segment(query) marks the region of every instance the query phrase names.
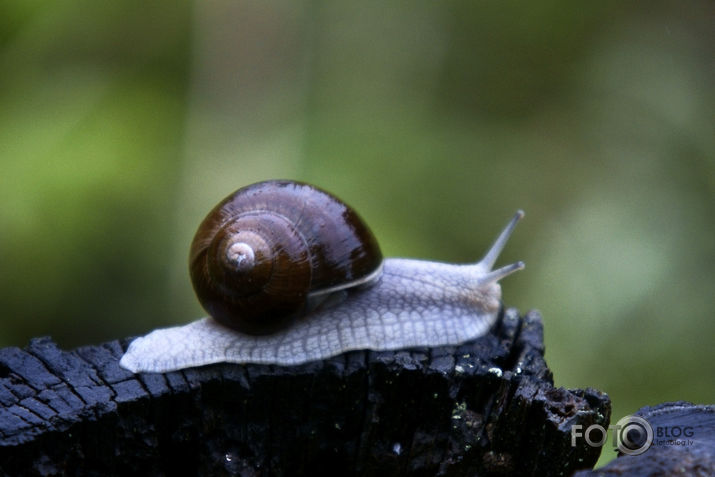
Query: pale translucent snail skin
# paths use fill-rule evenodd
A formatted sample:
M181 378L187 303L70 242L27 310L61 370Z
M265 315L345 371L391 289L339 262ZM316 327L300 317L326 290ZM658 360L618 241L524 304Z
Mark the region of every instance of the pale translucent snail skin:
M164 372L221 362L295 365L327 358L356 349L391 350L415 347L430 347L459 344L486 334L497 319L500 307L501 289L498 280L525 267L522 261L492 271L493 265L523 213L519 210L482 260L474 264L461 265L410 259L390 258L384 260L382 275L376 283L349 292L341 291L338 298L300 318L288 328L267 336L253 336L232 330L207 317L183 326L156 330L133 341L119 363L132 372Z

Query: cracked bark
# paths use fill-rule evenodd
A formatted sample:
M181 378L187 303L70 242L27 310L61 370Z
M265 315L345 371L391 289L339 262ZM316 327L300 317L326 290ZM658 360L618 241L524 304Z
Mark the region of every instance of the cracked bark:
M0 349L0 473L11 475L176 475L312 475L328 473L346 475L569 475L576 470L592 467L601 451L582 442L572 448L570 430L572 424L608 426L611 405L606 395L596 390L567 390L553 387L552 373L545 364L541 315L532 311L521 317L515 309L507 310L490 334L460 346L380 352L354 351L326 360L293 367L219 364L162 374L132 374L117 365L130 339L62 351L48 338L33 339L27 347Z

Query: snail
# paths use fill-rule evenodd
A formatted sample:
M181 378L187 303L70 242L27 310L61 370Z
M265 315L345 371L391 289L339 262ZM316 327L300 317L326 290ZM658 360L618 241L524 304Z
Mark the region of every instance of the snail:
M501 290L498 280L525 267L521 261L493 270L494 263L524 212L518 210L482 259L474 264L455 264L403 258L383 258L375 237L355 211L332 195L312 185L290 181L265 181L241 188L219 203L200 224L190 250L190 274L198 299L210 315L187 325L156 330L131 342L119 365L133 372L163 372L220 362L295 365L323 359L355 349L387 350L460 344L486 334L499 317Z

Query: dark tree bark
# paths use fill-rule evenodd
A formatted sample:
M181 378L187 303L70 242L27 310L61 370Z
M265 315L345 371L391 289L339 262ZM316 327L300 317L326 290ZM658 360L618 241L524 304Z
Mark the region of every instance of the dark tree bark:
M578 469L592 468L601 450L582 443L571 447L571 424L608 426L611 405L606 395L596 390L567 390L553 387L552 374L545 364L541 315L533 311L520 318L516 310L508 309L490 334L460 346L387 352L355 351L323 361L292 367L220 364L161 374L132 374L117 365L129 339L62 352L49 338L33 339L28 347L0 349L0 473L11 475L323 475L329 473L336 475L568 475Z
M635 449L639 449L642 444L648 450L638 455L622 455L596 471L585 471L577 473L577 477L598 476L602 477L615 476L696 476L709 477L715 475L715 405L698 405L681 401L679 402L663 403L653 407L644 407L634 415L644 418L652 428L653 440L649 448L645 440L633 439Z

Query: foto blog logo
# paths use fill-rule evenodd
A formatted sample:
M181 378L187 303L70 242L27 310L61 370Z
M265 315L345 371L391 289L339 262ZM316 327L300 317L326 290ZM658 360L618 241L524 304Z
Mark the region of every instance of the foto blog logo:
M609 425L608 429L613 431L613 447L623 454L630 455L639 455L646 451L652 444L654 435L652 427L645 419L637 416L625 416L618 421L615 425ZM584 438L588 445L594 447L602 447L607 440L607 431L604 427L597 424L589 425L582 433L583 426L574 424L571 428L571 444L574 448L577 444L577 438Z

